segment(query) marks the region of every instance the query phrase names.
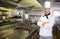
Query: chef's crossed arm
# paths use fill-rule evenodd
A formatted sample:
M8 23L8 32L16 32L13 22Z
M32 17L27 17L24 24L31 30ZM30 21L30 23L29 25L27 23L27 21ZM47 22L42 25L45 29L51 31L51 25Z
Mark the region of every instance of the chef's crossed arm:
M46 24L49 22L46 22L42 20L41 21L41 17L37 22L37 25L41 27L42 27Z

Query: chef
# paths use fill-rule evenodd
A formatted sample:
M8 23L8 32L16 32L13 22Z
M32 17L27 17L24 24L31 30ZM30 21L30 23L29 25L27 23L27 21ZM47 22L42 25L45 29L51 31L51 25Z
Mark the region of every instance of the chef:
M49 1L45 1L44 6L44 15L41 16L37 23L37 24L40 28L39 32L40 38L41 39L52 39L52 27L54 26L55 20L55 16L54 18L53 13L50 13L51 8L50 10L51 6L51 2Z

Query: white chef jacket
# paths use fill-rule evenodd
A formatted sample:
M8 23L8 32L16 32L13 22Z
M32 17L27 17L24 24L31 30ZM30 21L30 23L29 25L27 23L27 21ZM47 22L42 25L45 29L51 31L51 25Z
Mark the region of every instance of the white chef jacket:
M39 35L44 36L52 36L52 28L54 25L55 21L55 17L51 14L49 15L48 16L48 20L45 15L44 17L44 15L39 18L43 21L49 22L43 26L42 23L43 22L38 21L37 23L38 27L39 25L40 27Z

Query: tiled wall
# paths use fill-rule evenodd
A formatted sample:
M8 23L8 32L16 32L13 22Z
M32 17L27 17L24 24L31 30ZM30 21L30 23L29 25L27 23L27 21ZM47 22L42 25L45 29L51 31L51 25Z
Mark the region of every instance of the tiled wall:
M43 11L41 10L31 10L31 11L27 13L30 15L42 15L43 13Z
M28 13L29 17L30 19L31 17L31 20L33 23L37 21L44 12L41 10L32 10Z

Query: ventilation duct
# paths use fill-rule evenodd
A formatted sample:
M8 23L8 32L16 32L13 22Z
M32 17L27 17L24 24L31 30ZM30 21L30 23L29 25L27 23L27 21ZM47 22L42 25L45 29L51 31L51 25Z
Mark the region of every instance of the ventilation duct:
M40 4L44 6L44 2L47 0L37 0Z
M17 3L21 2L23 0L9 0L9 1Z

